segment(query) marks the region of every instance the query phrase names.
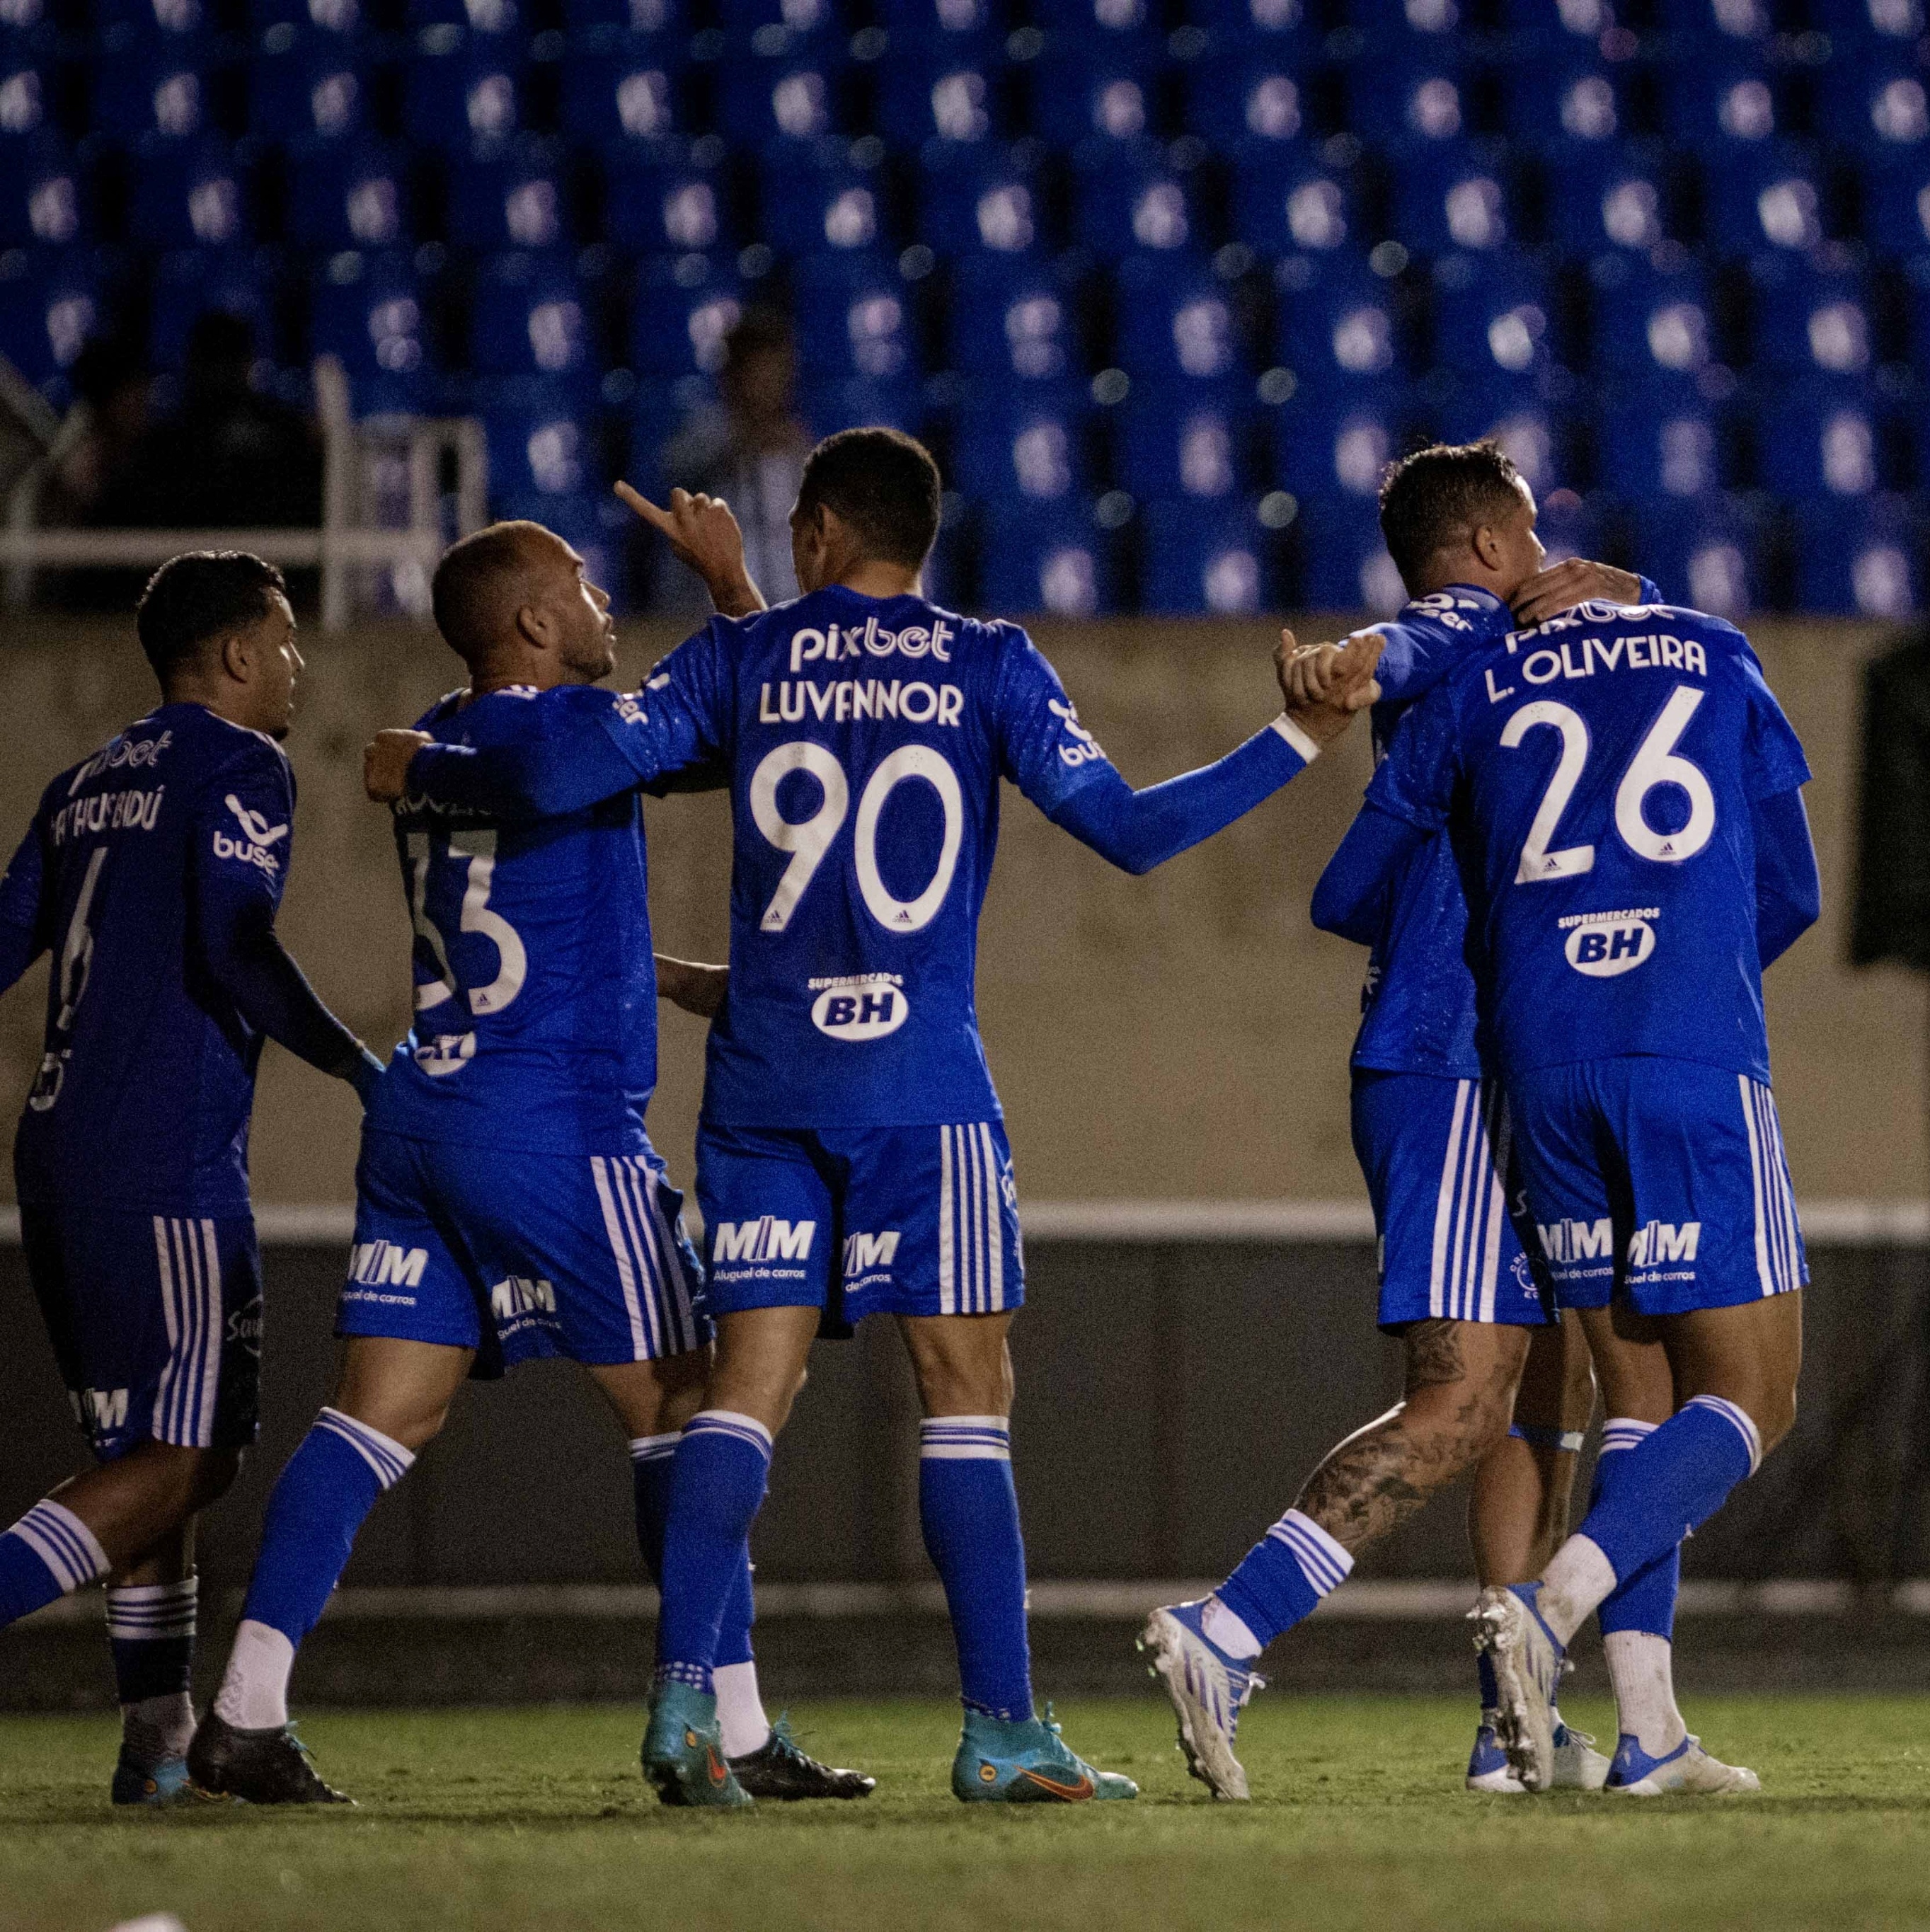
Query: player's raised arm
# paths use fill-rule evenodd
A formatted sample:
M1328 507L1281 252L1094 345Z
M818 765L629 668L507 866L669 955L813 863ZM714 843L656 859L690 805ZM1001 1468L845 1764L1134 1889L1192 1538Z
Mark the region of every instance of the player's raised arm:
M1038 729L1040 674L1058 691L1057 680L1035 651L1014 678L1037 688L1012 700L1019 714L1007 747L1010 767L1019 782L1055 822L1124 871L1142 874L1223 830L1292 779L1379 694L1373 676L1382 648L1380 638L1370 634L1349 640L1328 694L1313 701L1290 702L1282 716L1217 763L1136 792L1123 781L1060 694L1043 701L1049 722ZM1283 632L1275 664L1283 694L1286 692L1288 655L1294 647L1292 632Z
M617 482L614 492L632 512L665 536L675 557L701 577L719 614L737 618L755 614L767 608L764 597L748 572L741 531L726 501L700 493L694 496L680 488L671 491L668 509L656 506L626 482Z

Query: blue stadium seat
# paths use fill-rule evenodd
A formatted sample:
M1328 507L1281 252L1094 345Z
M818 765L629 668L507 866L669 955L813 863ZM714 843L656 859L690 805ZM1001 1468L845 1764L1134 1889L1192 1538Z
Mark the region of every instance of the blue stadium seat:
M783 62L740 59L727 63L719 76L719 116L720 130L730 141L749 149L783 148L787 143L812 141L840 130L836 70L827 62Z
M1158 0L1033 0L1031 11L1037 25L1055 40L1085 46L1103 58L1112 49L1142 46L1156 50L1163 46L1165 37Z
M732 43L764 58L837 58L851 32L839 0L721 0L719 12L723 28Z
M920 375L917 334L909 290L892 263L873 257L818 256L800 262L796 275L795 331L801 367L812 377L833 382L857 379L887 385L916 382Z
M273 360L276 345L275 307L280 266L271 250L191 249L164 254L155 266L149 328L149 350L155 368L177 371L185 362L189 336L196 322L206 314L223 314L244 317L251 324L257 357Z
M1811 0L1809 14L1812 24L1832 38L1833 56L1855 60L1910 56L1915 44L1930 27L1923 0Z
M918 238L944 256L963 256L983 250L1006 256L1030 254L1045 246L1045 206L1036 171L1025 152L986 143L927 142L920 158Z
M307 137L328 140L360 137L369 126L370 76L356 46L335 36L309 36L295 41L284 52L259 54L251 63L248 80L249 130L259 138L284 143Z
M1751 278L1752 360L1756 368L1783 376L1800 376L1835 387L1860 388L1874 367L1874 346L1868 296L1862 276L1853 272L1829 274L1794 259L1759 260Z
M1412 61L1370 60L1358 62L1348 76L1349 128L1397 152L1404 158L1417 160L1439 143L1458 141L1469 132L1464 77L1450 49L1427 49Z
M1123 143L1109 151L1085 150L1076 159L1075 233L1076 241L1103 261L1117 262L1140 250L1169 255L1199 248L1205 242L1193 200L1191 177L1171 169L1157 154Z
M1883 424L1881 415L1859 396L1816 394L1799 392L1773 400L1755 416L1757 484L1779 496L1796 502L1870 498L1882 488Z
M1664 271L1630 257L1613 256L1598 260L1594 269L1595 288L1589 306L1593 362L1598 371L1670 388L1689 387L1714 359L1713 319L1709 286L1703 271L1694 263Z
M1213 504L1241 498L1248 466L1247 442L1247 412L1236 402L1208 400L1191 404L1160 398L1137 406L1128 405L1118 412L1115 466L1120 485L1141 500L1184 500Z
M998 131L999 76L995 63L989 58L965 58L947 47L930 56L918 48L887 61L879 76L878 132L889 142L914 152L927 141L971 145L992 140Z
M254 235L254 213L248 183L234 149L224 142L164 140L150 137L137 151L129 210L129 231L135 241L151 248L227 247L249 241Z
M105 63L95 72L92 109L92 123L96 133L131 146L149 135L179 140L200 136L209 130L209 75L204 64L182 58L172 50L135 50L125 57ZM24 91L29 84L27 72L0 82L0 121L12 122L14 110L5 98L6 89L17 84Z
M679 48L687 41L689 27L688 0L562 0L562 15L566 28L573 36L588 36L599 40L620 36L631 43L648 40L665 49Z
M1596 456L1600 486L1607 495L1626 502L1705 499L1736 482L1727 463L1727 441L1715 410L1697 397L1662 397L1646 387L1634 387L1607 394L1595 413Z
M1510 48L1521 64L1562 67L1579 60L1599 57L1604 35L1614 29L1616 24L1613 0L1562 0L1552 6L1545 0L1509 0L1504 10L1504 25Z
M527 26L521 0L405 0L404 22L408 29L420 36L425 32L440 38L452 29L481 41L526 38Z
M543 258L521 254L502 256L488 264L478 279L470 314L470 355L472 366L480 375L539 378L558 395L572 386L578 392L594 392L602 364L596 334L595 298L569 266Z
M724 364L726 336L749 302L743 285L736 275L701 256L688 256L648 260L639 272L631 311L630 361L641 374L664 378L715 376Z
M1529 385L1470 382L1459 384L1436 410L1436 421L1439 434L1449 442L1463 443L1490 437L1505 450L1539 497L1572 476L1568 444L1568 418L1548 406Z
M1771 53L1779 24L1772 0L1675 0L1666 20L1679 59L1762 62Z
M1877 158L1923 154L1930 140L1930 95L1923 74L1913 65L1888 60L1868 64L1847 61L1833 64L1822 76L1817 106L1818 124L1838 140Z
M404 70L404 122L409 138L427 148L455 155L467 154L476 142L505 140L521 129L524 76L520 46L480 42L458 45L446 52L416 55Z
M1087 373L1072 290L1059 271L1046 263L997 255L964 257L955 266L951 301L946 306L949 353L954 368L968 376L995 382L1052 383L1082 378Z
M1394 197L1394 236L1412 250L1430 256L1459 250L1492 254L1517 240L1506 173L1484 145L1445 142L1411 160L1400 169Z
M981 530L979 607L986 611L1022 618L1039 612L1071 616L1106 616L1118 608L1114 539L1097 524L1086 503L1070 504L1054 510L995 500L986 506Z
M365 16L364 0L248 0L247 10L250 28L260 44L271 47L288 43L291 35L313 32L316 35L347 39L358 38L368 23Z
M23 57L0 46L0 142L11 143L50 131L49 116L53 104L52 91L44 67L30 54Z
M1797 506L1796 586L1798 601L1804 609L1899 622L1916 616L1923 608L1922 561L1924 533L1921 516L1905 499L1875 497L1851 502L1810 501Z
M1778 93L1778 77L1775 70L1709 60L1685 61L1667 75L1665 94L1664 133L1674 142L1705 155L1711 167L1727 165L1751 146L1787 131L1786 110Z
M814 155L766 154L761 174L761 239L782 255L800 256L826 251L878 250L891 246L887 230L884 183L878 170L857 168L841 158L827 160Z
M1236 159L1232 191L1232 237L1264 257L1274 258L1297 250L1317 254L1370 243L1355 202L1351 178L1346 172L1328 167L1306 150L1291 147L1285 152L1265 152L1250 145Z
M991 398L959 411L953 442L951 485L975 499L1000 502L1016 499L1046 506L1087 499L1094 483L1091 460L1093 406L1081 391L1063 388L1022 398Z
M1350 250L1329 254L1290 256L1278 264L1274 274L1277 289L1275 352L1280 364L1293 372L1304 392L1325 394L1352 392L1404 378L1406 358L1391 286Z
M1919 257L1930 251L1930 144L1913 152L1868 166L1862 173L1865 216L1862 238L1877 254Z
M95 240L95 213L89 177L75 154L57 142L38 139L0 144L0 248L30 247L37 244L61 246Z
M1433 362L1468 379L1520 386L1542 373L1556 359L1553 326L1556 304L1541 276L1517 258L1493 264L1454 256L1437 264L1433 278Z
M808 373L800 384L800 398L808 429L813 437L820 439L847 428L870 425L893 428L916 436L923 434L925 412L920 385L908 378L870 379L828 377Z
M1271 146L1301 139L1307 131L1301 80L1288 64L1278 59L1268 60L1243 52L1193 64L1185 76L1185 130L1226 154L1252 143L1263 154Z
M341 362L348 380L353 406L357 414L419 410L431 406L437 374L425 291L407 255L344 250L327 257L314 281L310 313L310 346L312 353L332 355Z
M967 60L993 56L1001 44L1005 29L1002 10L997 0L878 0L875 9L878 21L889 34L891 56L899 58L908 48L926 49L938 58Z
M213 8L202 0L95 0L91 10L92 29L119 52L131 42L181 46L215 32L220 24Z
M1705 196L1707 243L1718 254L1745 256L1771 248L1808 254L1825 238L1827 184L1814 154L1798 143L1778 141L1754 144L1748 152L1734 152L1706 172Z
M1131 65L1122 50L1101 47L1072 52L1057 61L1041 62L1031 76L1031 132L1052 146L1070 148L1085 141L1103 144L1149 141L1158 133L1154 76L1148 68Z
M62 377L89 338L105 331L110 310L101 274L90 250L20 250L0 256L0 351L30 384L58 395Z
M1295 603L1301 608L1350 614L1364 610L1378 616L1392 615L1406 600L1404 591L1380 533L1376 503L1371 496L1329 496L1303 500L1295 529L1300 564Z
M1661 586L1672 602L1739 621L1760 605L1763 595L1761 530L1746 502L1720 496L1698 499L1657 500L1639 507L1635 520L1637 550L1642 570Z
M526 506L521 513L548 524L572 500L598 494L610 480L604 476L595 428L572 409L537 406L491 410L485 421L491 504L506 506L512 502Z
M1284 59L1301 70L1319 58L1322 35L1319 8L1312 0L1187 0L1187 11L1190 22L1224 44L1249 44L1269 61Z
M1136 383L1165 386L1177 382L1237 386L1244 403L1249 394L1247 360L1227 286L1212 275L1168 256L1142 254L1123 263L1116 278L1118 348L1121 364Z
M1372 507L1376 502L1381 478L1388 462L1407 445L1415 424L1406 392L1398 385L1385 382L1352 404L1304 385L1291 401L1274 411L1270 426L1274 460L1271 480L1304 503L1349 498Z
M1272 554L1277 546L1274 533L1261 524L1250 505L1239 501L1209 511L1196 500L1148 503L1141 512L1145 527L1142 604L1148 612L1161 614L1251 615L1274 600Z
M1665 176L1646 148L1616 141L1591 146L1566 143L1544 157L1547 179L1553 190L1545 200L1549 241L1559 253L1586 258L1608 248L1625 248L1646 253L1672 238L1670 198Z
M608 241L642 254L701 251L733 245L725 186L719 169L694 165L687 148L677 142L646 143L638 152L609 158L605 225Z
M287 217L288 237L299 246L318 249L381 249L403 245L413 238L409 170L404 154L379 142L326 141L300 144L290 156Z
M1629 132L1622 70L1594 57L1583 63L1556 66L1552 74L1547 66L1528 60L1513 62L1501 70L1502 117L1511 144L1566 161L1612 148Z
M500 150L494 146L452 170L447 212L449 237L454 242L485 250L554 249L566 246L571 239L569 181L552 145L527 140Z
M658 140L683 131L680 70L650 43L618 44L615 46L571 54L560 68L563 124L571 140L603 150L621 150L632 142Z

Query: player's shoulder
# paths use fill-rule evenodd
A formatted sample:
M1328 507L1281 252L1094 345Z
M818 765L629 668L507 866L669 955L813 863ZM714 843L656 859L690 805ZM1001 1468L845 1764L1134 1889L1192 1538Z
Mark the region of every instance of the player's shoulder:
M157 755L157 775L177 752L194 777L226 784L240 778L270 782L293 792L293 770L284 748L266 734L226 719L200 704L164 705L143 723L147 730L173 739Z

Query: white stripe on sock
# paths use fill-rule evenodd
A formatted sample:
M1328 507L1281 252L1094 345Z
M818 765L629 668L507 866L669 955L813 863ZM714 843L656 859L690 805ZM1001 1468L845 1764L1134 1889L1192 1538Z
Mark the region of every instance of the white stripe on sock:
M704 1410L693 1416L683 1432L686 1436L707 1432L731 1435L759 1448L767 1459L772 1453L773 1438L770 1431L756 1418L740 1412L717 1410Z
M44 1563L67 1594L77 1590L107 1574L112 1566L104 1550L89 1527L70 1510L50 1498L37 1503L7 1533L19 1537Z
M631 1440L629 1444L629 1454L634 1463L657 1460L672 1456L681 1439L682 1432L678 1431Z
M198 1579L192 1577L164 1584L110 1588L105 1592L107 1628L110 1637L137 1641L193 1636L196 1634L198 1600Z
M1291 1510L1267 1532L1270 1537L1283 1543L1292 1553L1310 1586L1323 1598L1346 1579L1354 1565L1353 1556L1311 1517L1295 1509Z
M1752 1419L1739 1406L1727 1400L1711 1395L1702 1395L1693 1397L1685 1406L1699 1406L1719 1414L1732 1424L1742 1439L1748 1456L1750 1472L1752 1475L1759 1467L1763 1456L1760 1433Z
M927 1418L920 1425L920 1460L1010 1460L1009 1422L1004 1417L957 1415Z
M368 1425L336 1409L326 1406L319 1413L314 1427L330 1432L350 1444L375 1474L383 1490L390 1489L413 1466L414 1454Z

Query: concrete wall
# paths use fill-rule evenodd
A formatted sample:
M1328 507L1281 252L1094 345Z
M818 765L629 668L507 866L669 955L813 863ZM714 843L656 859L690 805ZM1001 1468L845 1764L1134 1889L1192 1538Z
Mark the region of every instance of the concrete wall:
M1033 1198L1358 1198L1360 1190L1347 1141L1346 1066L1363 955L1307 925L1310 890L1355 805L1368 764L1359 731L1292 787L1217 840L1141 881L1118 874L1009 794L1004 850L986 908L979 982L984 1030L1009 1116L1023 1194ZM1770 976L1777 1080L1798 1190L1805 1197L1914 1198L1925 1193L1926 1007L1922 982L1897 972L1851 974L1843 964L1859 665L1884 637L1870 626L1763 622L1752 633L1817 772L1808 797L1824 868L1826 918ZM290 743L302 790L284 934L325 994L371 1042L386 1047L408 1023L407 925L384 816L360 796L359 748L374 728L410 721L461 669L431 632L393 627L310 639L302 714ZM1149 783L1221 753L1277 709L1265 622L1147 622L1038 628L1088 723L1133 782ZM11 841L46 781L152 701L131 628L20 620L0 651L0 706L15 750L0 768L0 828ZM272 1048L266 1058L254 1141L257 1198L273 1202L350 1198L356 1112L347 1093ZM650 806L653 914L663 949L720 958L725 939L728 809L714 796ZM653 1132L680 1179L687 1178L702 1060L699 1024L668 1012ZM39 1057L44 968L0 1004L0 1112L23 1096ZM620 675L636 680L676 636L641 625L624 635ZM1302 636L1332 635L1345 626L1307 621Z

